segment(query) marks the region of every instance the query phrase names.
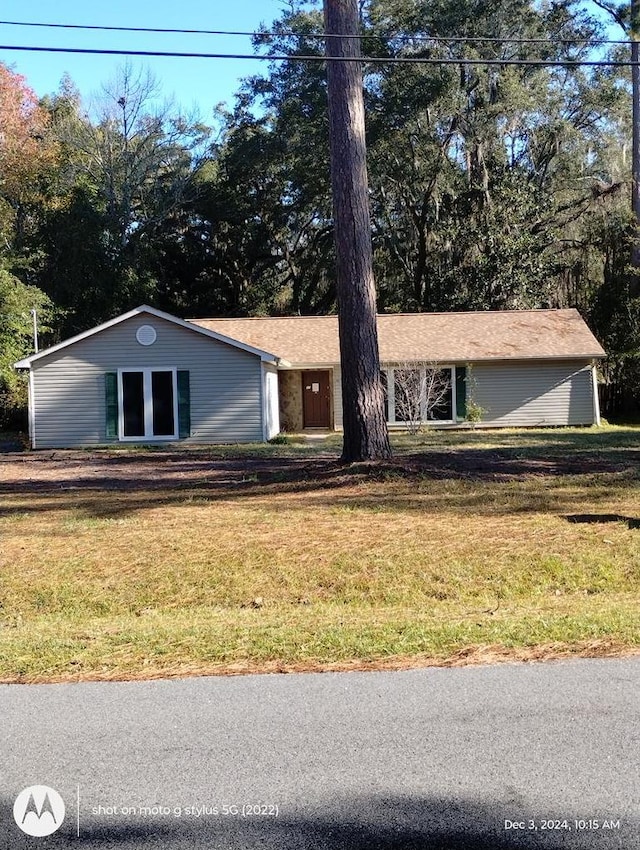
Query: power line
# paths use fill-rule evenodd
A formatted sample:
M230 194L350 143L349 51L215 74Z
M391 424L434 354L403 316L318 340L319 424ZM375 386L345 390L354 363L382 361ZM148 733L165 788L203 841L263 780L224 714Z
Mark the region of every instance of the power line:
M203 53L168 51L152 51L113 49L52 47L15 45L0 45L0 50L11 50L27 52L44 52L89 55L106 55L175 58L248 60L266 61L319 62L362 62L366 64L380 64L387 65L400 64L495 66L554 67L631 67L640 63L630 61L577 59L573 60L521 59L443 58L427 57L384 57L376 56L346 57L318 55L261 54Z
M517 44L556 44L590 46L596 47L601 46L630 45L629 40L583 39L526 38L482 36L432 36L410 35L399 33L363 34L307 33L264 31L245 31L190 29L147 27L136 27L35 22L0 21L0 25L5 26L31 27L116 32L229 36L239 36L255 38L295 37L316 40L323 40L327 38L340 38L361 41L383 39L430 43L494 43Z
M65 24L56 23L34 22L0 21L0 25L27 27L52 28L79 30L91 30L117 32L150 33L177 34L219 35L242 36L272 35L274 33L261 33L245 31L213 30L169 28L147 27L138 27L95 25Z

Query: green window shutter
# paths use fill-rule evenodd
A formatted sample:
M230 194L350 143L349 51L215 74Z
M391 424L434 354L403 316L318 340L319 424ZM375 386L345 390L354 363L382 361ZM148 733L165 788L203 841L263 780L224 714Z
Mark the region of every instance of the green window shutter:
M191 432L190 405L190 391L189 370L177 370L177 377L178 408L179 438L186 438L190 436Z
M105 390L106 412L106 438L118 438L118 405L117 376L117 372L109 372L105 374Z
M455 367L456 395L456 417L458 420L462 420L466 419L467 412L466 405L466 379L467 369L463 365L462 367Z

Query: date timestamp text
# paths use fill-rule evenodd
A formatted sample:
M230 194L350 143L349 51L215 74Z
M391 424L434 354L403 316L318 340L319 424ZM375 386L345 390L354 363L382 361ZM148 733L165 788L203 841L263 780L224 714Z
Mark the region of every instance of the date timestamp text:
M537 819L515 820L504 819L504 831L586 831L609 830L618 830L622 827L620 820L607 818L603 819L586 818L582 819L561 819L541 818Z

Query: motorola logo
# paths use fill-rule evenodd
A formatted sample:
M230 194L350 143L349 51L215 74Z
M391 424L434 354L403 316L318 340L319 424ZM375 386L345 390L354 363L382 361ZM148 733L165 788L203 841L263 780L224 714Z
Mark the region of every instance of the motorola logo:
M42 837L50 835L59 829L65 817L65 804L59 793L53 788L42 785L34 785L26 788L20 792L15 801L13 809L13 813L16 824L27 835L35 837Z

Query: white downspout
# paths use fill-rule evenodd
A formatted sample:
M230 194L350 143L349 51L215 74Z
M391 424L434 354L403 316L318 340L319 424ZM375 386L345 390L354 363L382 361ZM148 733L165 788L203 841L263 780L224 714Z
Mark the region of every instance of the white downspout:
M35 402L34 381L33 370L30 366L29 370L28 389L28 427L30 444L32 449L36 448L35 414Z

